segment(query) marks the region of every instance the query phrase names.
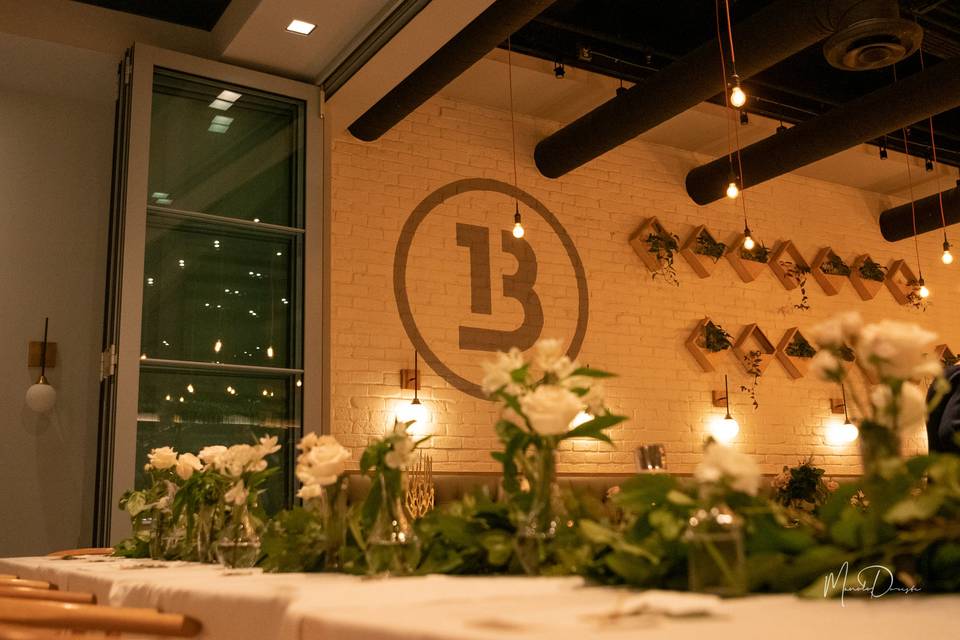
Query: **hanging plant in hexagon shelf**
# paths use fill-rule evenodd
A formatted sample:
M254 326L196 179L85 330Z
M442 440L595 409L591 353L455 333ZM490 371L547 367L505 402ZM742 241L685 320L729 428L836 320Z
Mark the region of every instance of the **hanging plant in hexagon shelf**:
M796 326L787 330L778 344L777 348L776 357L791 378L796 379L804 376L808 371L811 360L816 353L815 349L803 335Z
M838 294L853 271L843 260L840 256L829 247L824 247L818 252L810 266L813 277L828 296L834 296Z
M644 221L630 237L628 242L655 279L659 277L672 285L679 286L679 280L674 265L675 254L679 251L679 237L666 230L656 217L652 217Z
M807 277L811 271L810 267L794 244L791 240L780 241L770 257L770 268L784 287L789 291L799 288L801 299L792 306L797 310L810 310L809 300L806 289Z
M724 351L730 350L733 346L732 337L723 327L708 318L703 318L689 335L685 342L686 347L701 368L706 372L712 372L716 370L716 361Z
M887 272L887 268L874 261L867 253L857 257L851 267L850 280L853 287L864 301L872 300L883 287Z
M757 392L760 377L766 369L776 352L776 348L755 322L746 326L742 329L733 347L733 352L746 372L752 376L751 386L740 386L741 391L748 393L755 409L759 407Z
M732 267L743 282L749 283L757 279L764 270L770 259L770 249L758 241L752 250L748 250L743 247L745 236L740 234L729 244L725 254Z
M690 233L680 249L680 253L700 278L706 278L711 275L717 264L726 251L726 244L717 241L704 225L699 225Z

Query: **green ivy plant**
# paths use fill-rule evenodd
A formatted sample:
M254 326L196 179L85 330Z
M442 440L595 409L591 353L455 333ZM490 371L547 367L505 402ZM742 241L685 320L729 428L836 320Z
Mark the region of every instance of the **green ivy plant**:
M794 280L799 290L801 297L800 302L793 305L794 309L806 311L810 309L809 298L806 290L807 278L811 271L808 266L790 261L780 261L779 265L783 268L785 277Z
M715 240L706 229L702 229L696 239L696 245L693 251L698 254L707 256L713 259L716 264L726 251L726 244Z
M759 404L757 394L757 390L762 372L762 352L758 350L752 350L743 356L744 363L748 373L752 377L751 386L740 385L740 390L747 393L751 399L752 404L755 410L759 408Z
M679 279L674 266L675 253L679 250L679 237L655 225L654 230L648 235L646 240L649 247L649 252L655 254L660 266L658 270L652 273L653 278L661 277L667 282L675 286L679 286Z
M769 262L769 257L771 250L760 242L756 242L753 249L748 250L741 245L740 250L740 255L742 259L748 260L765 264Z
M812 358L816 353L815 349L800 332L796 332L785 350L786 354L793 357L806 358Z
M826 259L819 267L824 274L830 275L843 276L845 277L851 275L851 268L843 261L841 257L831 251Z
M719 325L709 320L704 327L704 347L709 351L715 353L732 348L732 336Z
M870 258L868 256L858 268L858 272L863 279L879 282L884 282L886 275L886 267L881 266Z

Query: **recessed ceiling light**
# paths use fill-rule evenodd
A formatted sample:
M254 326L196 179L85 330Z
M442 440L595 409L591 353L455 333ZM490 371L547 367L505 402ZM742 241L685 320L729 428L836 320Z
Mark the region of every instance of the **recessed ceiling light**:
M236 92L231 91L227 90L223 90L217 97L217 99L233 103L237 101L243 95Z
M219 99L214 99L208 106L215 109L226 111L233 106L233 102L231 102Z
M227 132L229 125L223 125L211 123L208 128L209 132L219 133L223 133Z
M296 19L293 19L285 29L289 32L296 33L302 35L309 35L317 26L314 24Z

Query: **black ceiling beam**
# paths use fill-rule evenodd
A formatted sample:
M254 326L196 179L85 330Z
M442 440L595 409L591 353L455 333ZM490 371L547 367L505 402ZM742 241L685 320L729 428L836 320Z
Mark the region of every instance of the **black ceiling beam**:
M880 231L885 240L892 242L914 237L914 209L916 221L916 235L941 229L946 226L960 223L960 184L958 187L909 203L882 211L879 220ZM943 216L940 208L942 196Z
M721 59L718 41L714 40L701 46L655 75L629 89L541 141L535 149L535 161L542 175L557 178L673 117L714 96L717 92ZM851 7L860 4L863 0L780 0L758 11L733 27L737 58L737 71L741 78L750 77L803 50L833 33L841 15Z
M377 139L527 23L552 4L554 0L497 0L474 20L423 63L418 68L356 120L349 128L351 134L363 141L372 141Z
M800 123L794 127L744 148L740 153L742 168L742 188L751 187L861 143L870 141L936 114L960 106L960 58L943 62L841 106L820 117ZM704 205L724 197L731 169L728 157L724 156L688 172L686 186L689 195L697 204Z

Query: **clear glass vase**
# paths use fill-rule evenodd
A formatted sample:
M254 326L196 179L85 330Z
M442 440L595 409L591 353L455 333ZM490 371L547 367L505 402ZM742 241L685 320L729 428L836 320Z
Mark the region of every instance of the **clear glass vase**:
M547 556L549 541L556 537L560 521L558 500L559 493L556 481L556 452L554 442L546 440L537 451L532 477L528 478L530 487L529 507L518 527L516 542L516 550L518 558L525 572L529 575L539 575L543 564Z
M372 575L409 575L415 570L419 559L419 542L412 525L412 520L407 512L402 499L403 476L401 475L399 492L391 488L392 483L388 483L381 472L375 481L380 483L381 504L370 533L367 538L367 554L368 573Z
M195 559L202 563L215 563L219 561L216 553L217 539L223 526L224 512L224 506L218 503L202 505L196 514L195 535Z
M689 590L729 597L745 595L747 591L747 573L742 519L734 513L725 505L721 504L708 510L698 510L690 519L684 538L687 544Z
M874 475L879 465L883 460L891 458L899 458L901 454L901 440L898 433L893 429L865 419L859 426L859 443L862 463L865 475Z
M149 516L141 521L147 524L150 528L148 547L149 558L156 560L161 560L165 558L167 536L167 532L170 516L161 509L150 509Z
M253 519L247 505L240 505L230 507L228 518L216 543L216 555L220 563L226 568L248 568L253 567L259 558L261 546L261 539L253 523Z
M349 492L349 478L341 477L334 484L324 488L319 500L320 516L325 538L324 549L324 571L338 571L341 567L341 552L345 544L347 523L347 499Z

